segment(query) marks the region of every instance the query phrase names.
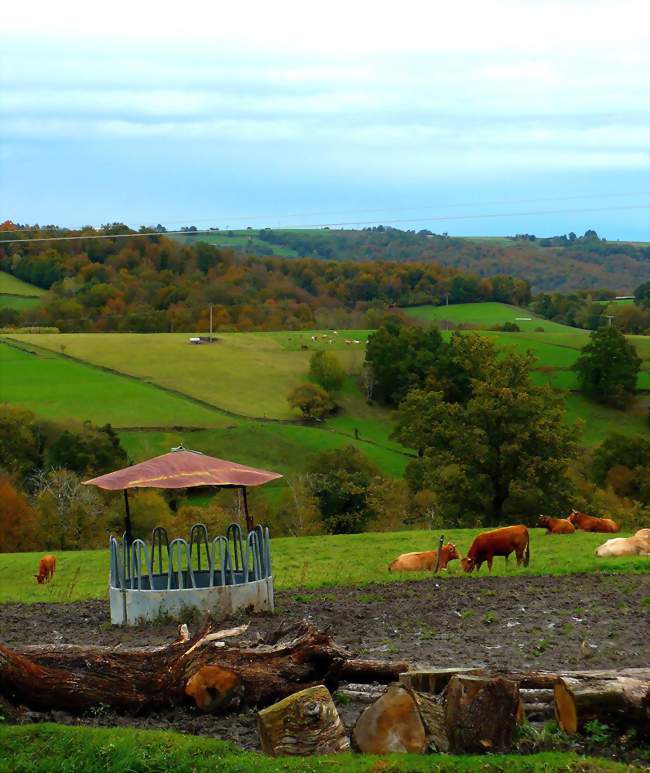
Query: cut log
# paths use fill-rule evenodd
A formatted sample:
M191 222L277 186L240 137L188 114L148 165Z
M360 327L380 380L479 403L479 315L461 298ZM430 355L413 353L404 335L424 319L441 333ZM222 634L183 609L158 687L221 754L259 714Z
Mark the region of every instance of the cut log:
M460 674L484 673L481 668L470 668L455 667L430 670L417 670L404 672L399 674L399 682L408 688L418 692L437 694L441 693L446 687L453 675Z
M495 751L506 752L511 749L513 736L520 708L519 690L516 683L501 677L485 677L473 675L456 675L451 678L445 694L445 723L452 752L476 752Z
M650 680L621 676L604 678L600 676L589 676L573 677L563 676L558 679L555 688L555 713L558 724L565 732L571 735L581 730L586 722L595 719L606 724L624 725L626 727L637 725L642 731L647 733L650 727Z
M412 691L425 730L427 750L434 752L449 752L449 738L445 722L445 709L440 695L436 696L427 693Z
M338 753L349 750L349 742L337 711L329 692L324 685L318 685L293 694L258 713L258 727L263 753L274 756L288 755L297 756L307 756Z
M386 687L382 685L370 685L350 683L344 687L340 687L336 690L337 695L344 695L351 700L366 703L372 703L380 697L386 692Z
M339 673L340 679L348 681L357 681L366 683L375 682L382 684L388 684L397 680L402 672L407 671L409 667L409 663L405 661L389 661L354 659L349 659L343 662L341 671Z
M281 628L255 644L232 641L246 631L247 626L212 633L208 624L192 638L180 635L177 641L162 647L129 649L71 645L29 647L18 652L0 644L0 693L13 703L44 710L84 711L101 704L126 712L144 712L182 703L189 698L202 710L222 712L245 705L266 706L304 688L323 683L334 689L343 678L357 682L390 681L407 667L408 663L350 659L348 651L334 643L328 634L303 621L297 625Z
M375 754L398 752L423 753L426 748L426 733L415 698L410 691L398 684L392 684L384 695L364 710L358 719L353 731L352 740L354 747L362 753Z

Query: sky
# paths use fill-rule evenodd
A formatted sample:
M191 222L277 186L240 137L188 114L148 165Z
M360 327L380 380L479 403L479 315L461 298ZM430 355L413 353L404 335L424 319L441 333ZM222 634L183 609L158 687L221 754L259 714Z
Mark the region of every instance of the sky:
M650 240L650 4L645 0L480 0L476 2L326 2L167 3L115 0L106 6L72 0L24 0L3 11L0 51L0 220L71 226L119 221L134 226L162 223L170 229L192 224L198 227L350 226L383 223L460 235L556 234L593 228L609 239Z

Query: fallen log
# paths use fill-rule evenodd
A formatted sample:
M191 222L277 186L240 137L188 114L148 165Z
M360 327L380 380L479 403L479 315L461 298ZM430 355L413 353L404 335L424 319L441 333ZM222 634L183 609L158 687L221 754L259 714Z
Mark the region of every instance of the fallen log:
M177 641L164 647L128 649L77 645L28 647L19 652L0 644L0 693L13 703L43 710L56 709L78 712L102 704L124 712L145 712L192 700L201 710L222 712L244 705L266 706L304 688L323 683L334 689L344 674L353 674L356 682L376 681L408 665L401 662L392 666L381 661L356 661L325 632L319 631L311 624L305 622L286 628L282 628L255 644L231 641L245 632L247 626L213 633L207 624L193 637L180 636Z
M555 713L558 724L565 732L572 735L584 727L586 722L595 719L607 724L637 725L640 730L647 732L650 725L650 681L627 676L583 676L577 677L561 676L555 686Z

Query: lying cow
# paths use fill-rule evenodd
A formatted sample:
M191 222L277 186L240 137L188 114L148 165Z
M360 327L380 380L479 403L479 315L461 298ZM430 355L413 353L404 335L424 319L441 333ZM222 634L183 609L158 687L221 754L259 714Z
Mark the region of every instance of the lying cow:
M556 518L540 515L538 521L538 526L541 528L546 528L547 534L571 534L575 532L575 528L571 521L565 518Z
M594 551L597 556L602 557L618 557L644 555L650 556L650 528L641 528L632 537L624 538L614 538L608 540Z
M41 584L49 582L52 578L54 574L56 566L56 558L52 555L45 555L39 560L38 573L35 577L38 583Z
M572 509L572 513L568 516L568 520L578 529L588 532L611 533L616 533L620 531L619 525L611 519L599 517L594 517Z
M436 566L438 551L434 550L422 552L413 552L402 554L388 565L388 571L433 571ZM441 547L439 569L446 569L449 561L461 558L456 548L451 542Z
M489 572L492 568L493 558L497 556L503 556L507 559L512 552L516 552L517 566L523 565L528 567L530 556L528 529L522 524L497 529L479 534L474 540L465 558L460 561L465 572L479 571L482 564L487 561Z

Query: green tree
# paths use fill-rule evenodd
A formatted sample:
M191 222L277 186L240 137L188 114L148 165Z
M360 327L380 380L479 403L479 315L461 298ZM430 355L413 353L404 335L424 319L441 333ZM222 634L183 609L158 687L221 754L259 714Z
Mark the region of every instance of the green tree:
M436 328L422 329L417 327L401 326L391 323L381 328L369 337L366 353L366 363L372 371L374 378L373 396L379 401L388 404L398 404L410 389L421 386L432 371L436 359L443 347L442 337Z
M287 398L290 407L299 409L302 413L305 419L314 420L321 420L333 410L334 406L327 392L321 387L315 384L307 383L295 387L289 394Z
M406 475L412 490L430 489L436 494L445 520L449 525L498 524L511 517L521 518L522 513L533 515L541 511L565 508L570 485L565 473L567 464L578 452L575 440L576 428L565 426L563 401L546 387L532 386L528 372L534 358L510 354L498 361L494 359L481 380L474 381L472 395L466 403L447 403L440 392L421 389L412 391L400 406L395 437L406 446L418 449L420 457L409 465Z
M646 309L650 310L650 280L636 287L635 294L635 303L640 306Z
M608 485L618 494L630 497L645 504L650 504L650 439L640 436L629 437L618 434L614 434L607 437L603 442L594 452L592 460L592 474L594 481L601 486Z
M310 378L330 393L335 393L339 391L343 385L345 377L345 372L343 367L337 357L333 353L325 351L316 351L310 359Z
M82 425L68 424L48 446L45 452L45 464L49 467L61 467L82 474L101 474L128 465L127 455L120 445L118 436L109 424L101 428L85 421ZM55 432L60 431L60 425L55 425Z
M24 477L39 464L41 453L41 444L39 428L33 413L25 409L13 406L0 406L0 467L19 477Z
M590 343L583 348L580 356L573 367L577 373L580 390L590 398L602 403L621 408L625 406L635 393L637 377L641 366L641 361L634 347L616 327L608 326L591 332Z
M356 448L350 445L344 448L320 453L312 461L308 470L309 475L308 484L310 492L316 499L324 526L328 533L356 533L364 531L368 523L377 514L372 499L372 490L382 479L379 469L363 454Z

